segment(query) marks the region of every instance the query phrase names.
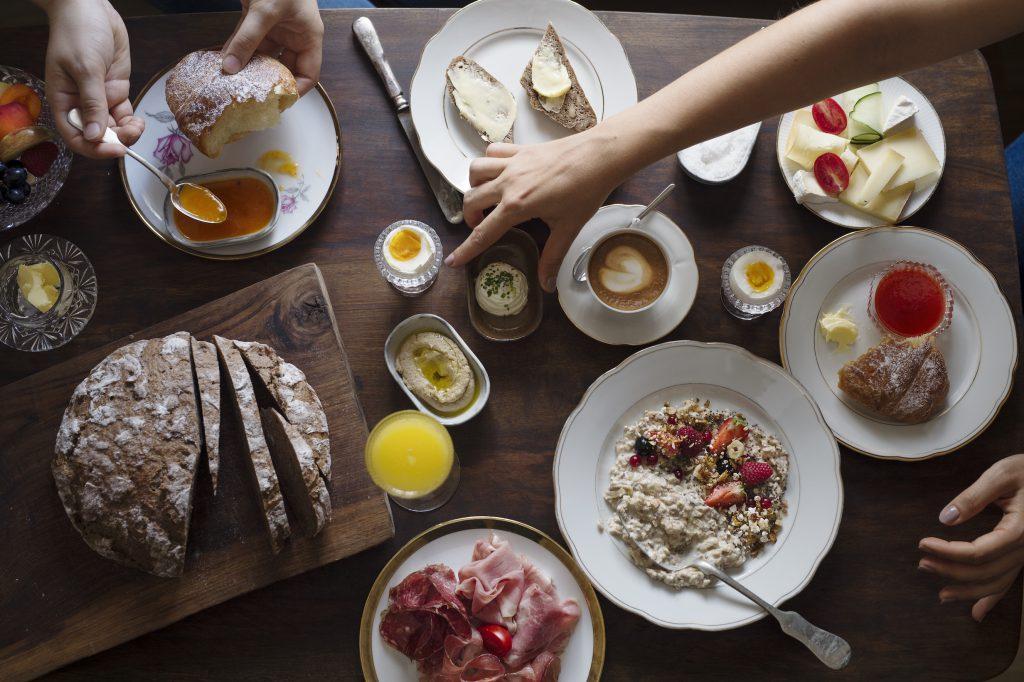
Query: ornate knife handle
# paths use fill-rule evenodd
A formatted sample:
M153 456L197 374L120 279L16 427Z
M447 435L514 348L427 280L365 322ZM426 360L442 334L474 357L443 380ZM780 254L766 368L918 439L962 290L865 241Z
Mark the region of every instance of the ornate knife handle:
M400 111L408 107L408 102L384 54L383 48L374 26L368 17L359 17L353 23L353 31L384 84L387 93L397 110Z

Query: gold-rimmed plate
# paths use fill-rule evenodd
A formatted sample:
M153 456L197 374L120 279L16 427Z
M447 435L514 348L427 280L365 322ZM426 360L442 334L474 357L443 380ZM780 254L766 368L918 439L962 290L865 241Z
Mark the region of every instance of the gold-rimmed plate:
M470 560L474 544L493 533L510 542L515 551L525 556L552 579L560 598L574 598L580 606L581 617L561 658L560 681L570 682L599 680L604 661L605 639L604 621L596 595L586 576L566 550L545 533L521 522L498 517L476 516L451 520L428 529L404 545L387 564L376 579L366 600L360 625L360 655L363 672L367 680L389 682L415 681L418 677L415 663L384 643L378 632L382 612L387 607L389 590L411 573L431 564L444 563L456 571Z
M1018 353L1015 323L1009 306L992 273L964 246L939 233L916 227L878 227L850 233L830 243L810 259L790 288L780 323L780 354L784 365L812 394L837 439L852 449L874 457L913 461L949 453L972 441L992 423L1007 398L1013 382ZM869 318L867 308L871 278L894 261L904 259L926 263L938 268L954 292L952 325L935 340L946 359L950 385L948 396L940 411L927 422L912 425L893 422L858 406L838 388L838 369L880 341L881 333ZM859 330L858 341L847 351L824 341L817 326L822 314L847 306Z
M148 83L134 102L136 115L146 120L145 132L133 148L173 178L241 167L256 167L261 154L274 150L286 152L298 165L298 175L274 173L280 196L280 216L274 227L266 236L254 241L201 248L188 247L173 240L166 227L163 212L166 190L156 177L136 162L122 158L119 162L121 179L134 211L153 234L174 248L205 258L227 260L250 258L276 250L302 234L322 212L334 191L341 169L341 132L334 106L320 83L283 113L279 124L273 128L253 133L225 147L217 160L202 155L179 130L165 100L165 82L173 64L169 64Z

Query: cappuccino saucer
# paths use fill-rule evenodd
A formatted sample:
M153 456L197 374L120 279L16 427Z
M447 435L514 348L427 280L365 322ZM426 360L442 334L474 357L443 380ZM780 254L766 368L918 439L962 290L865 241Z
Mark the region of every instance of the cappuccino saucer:
M593 244L606 234L624 227L644 208L640 205L613 204L602 207L582 228L562 262L557 278L558 302L571 322L586 335L600 342L612 345L643 345L657 340L673 331L687 315L694 301L698 285L698 272L693 247L682 230L662 212L654 211L642 222L640 230L659 241L666 252L671 272L667 287L657 301L648 309L633 313L619 312L609 309L597 300L586 283L576 282L572 275L573 264L586 247Z

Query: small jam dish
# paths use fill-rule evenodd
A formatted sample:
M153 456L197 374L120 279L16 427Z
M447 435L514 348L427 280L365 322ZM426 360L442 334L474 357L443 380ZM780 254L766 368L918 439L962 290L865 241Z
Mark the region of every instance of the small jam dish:
M448 322L439 316L431 314L417 314L406 319L396 326L386 340L384 348L385 361L391 375L419 411L432 416L445 426L453 426L462 424L470 420L482 410L488 400L490 392L490 379L483 365L464 340ZM396 367L396 360L403 343L414 334L424 332L435 332L447 337L455 343L465 356L474 374L476 394L470 404L459 412L447 414L437 411L419 399L406 385Z
M467 301L471 323L479 334L489 340L499 342L511 342L527 337L539 327L543 317L543 295L538 275L539 251L534 239L523 230L512 228L502 238L466 267L467 281ZM503 316L494 314L483 309L477 300L476 289L477 280L481 272L491 263L504 263L524 273L527 285L527 299L523 309L512 315Z
M273 212L267 224L258 230L242 235L202 241L191 239L182 233L175 219L175 212L169 193L165 198L163 212L165 228L170 237L176 242L193 249L202 250L207 248L249 242L263 238L272 231L280 215L280 196L277 184L271 175L264 171L252 168L232 168L179 178L178 183L189 182L200 185L242 179L254 179L262 183L270 190L273 201ZM228 206L228 213L230 221L230 206Z

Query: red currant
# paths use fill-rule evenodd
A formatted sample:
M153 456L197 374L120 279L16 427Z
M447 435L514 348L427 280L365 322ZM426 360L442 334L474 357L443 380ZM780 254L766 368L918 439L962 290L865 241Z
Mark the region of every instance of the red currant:
M634 468L638 467L641 461L640 455L635 454L630 457L629 461L629 465Z
M772 500L766 497L761 500L761 505L763 509L770 509L772 506Z
M684 476L684 471L680 468L676 468L673 472L674 476L679 480L683 480Z
M647 456L646 459L646 463L651 466L657 465L659 459L657 454L655 453Z

